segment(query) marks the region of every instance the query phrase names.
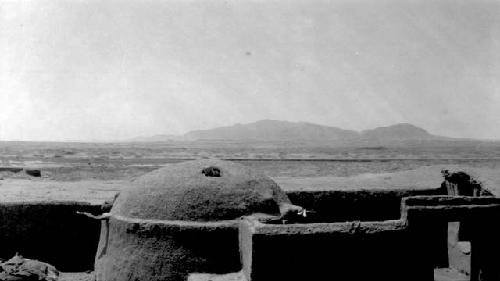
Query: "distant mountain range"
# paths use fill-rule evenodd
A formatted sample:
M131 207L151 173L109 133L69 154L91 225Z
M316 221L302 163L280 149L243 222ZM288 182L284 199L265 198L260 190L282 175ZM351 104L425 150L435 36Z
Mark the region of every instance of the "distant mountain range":
M441 140L453 140L455 139L434 135L429 133L423 129L408 123L403 123L385 127L379 127L374 129L361 131L347 130L335 127L327 126L304 122L295 122L272 120L262 120L257 122L246 124L238 124L206 130L201 130L191 131L181 136L169 135L157 135L149 137L142 137L128 140L134 142L151 142L174 141L214 140L247 141L315 141L360 142L379 142Z

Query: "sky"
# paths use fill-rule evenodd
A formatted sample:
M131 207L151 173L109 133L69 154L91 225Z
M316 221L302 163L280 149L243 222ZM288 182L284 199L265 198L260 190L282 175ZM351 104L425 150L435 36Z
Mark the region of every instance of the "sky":
M500 140L500 1L468 0L235 0L114 0L18 1L0 0L0 140L114 140L161 134L182 134L188 131L268 119L309 122L349 129L360 130L400 123L411 123L438 135Z

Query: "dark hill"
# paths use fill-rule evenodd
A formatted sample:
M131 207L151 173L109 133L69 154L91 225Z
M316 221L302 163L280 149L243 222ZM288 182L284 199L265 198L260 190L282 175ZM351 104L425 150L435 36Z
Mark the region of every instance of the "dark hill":
M373 141L376 140L389 140L394 141L417 140L434 140L443 139L442 137L436 136L429 133L423 129L407 123L402 123L390 126L384 127L379 127L374 129L362 131L360 136L365 140Z

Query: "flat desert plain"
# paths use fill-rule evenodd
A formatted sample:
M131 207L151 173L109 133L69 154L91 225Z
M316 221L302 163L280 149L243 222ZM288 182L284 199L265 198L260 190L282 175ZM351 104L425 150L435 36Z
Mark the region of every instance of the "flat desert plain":
M194 159L209 158L225 159L247 165L272 177L284 190L311 189L388 188L419 188L438 187L442 179L440 171L444 169L455 170L463 170L483 175L491 183L495 182L497 172L500 168L500 144L484 142L455 142L405 143L387 146L376 145L352 147L325 143L249 142L196 142L137 143L15 142L0 142L0 201L11 201L77 200L99 203L112 197L136 178L146 173L170 164ZM41 177L30 176L22 169L40 169ZM21 168L14 172L9 168ZM492 188L496 188L496 184L490 184Z

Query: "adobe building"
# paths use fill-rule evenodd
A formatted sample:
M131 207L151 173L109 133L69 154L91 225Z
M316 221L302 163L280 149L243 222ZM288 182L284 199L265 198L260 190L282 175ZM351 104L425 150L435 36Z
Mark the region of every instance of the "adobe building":
M491 281L500 280L499 256L500 250L499 236L500 199L475 178L464 173L443 171L444 180L441 185L424 188L318 190L310 189L284 192L273 180L242 165L220 160L200 160L171 165L140 177L118 195L114 203L106 207L76 202L0 203L0 234L1 258L10 258L17 250L27 256L53 264L61 271L78 271L95 270L95 279L99 281L202 280L248 281L281 280L403 280L472 280ZM453 269L466 279L441 279L436 274L436 267ZM100 221L76 213L83 212L102 216ZM296 207L304 207L306 213Z
M251 216L244 219L240 225L240 246L242 261L242 274L245 280L319 280L329 276L335 280L440 280L436 268L450 268L462 273L460 277L452 276L442 280L500 280L500 269L498 255L500 251L499 230L500 200L487 190L483 189L480 183L463 172L456 173L443 171L444 180L441 187L421 190L360 190L291 192L287 194L293 203L315 211L308 221L285 223L278 221L266 221ZM468 246L469 252L465 254L458 246Z
M229 162L213 160L186 162L168 166L145 175L136 180L131 187L121 192L112 206L110 219L103 222L100 241L96 259L96 279L100 281L149 280L167 280L178 281L185 280L190 272L230 273L241 269L238 241L238 227L241 217L257 213L280 214L280 204L289 203L288 197L271 179L244 166Z

